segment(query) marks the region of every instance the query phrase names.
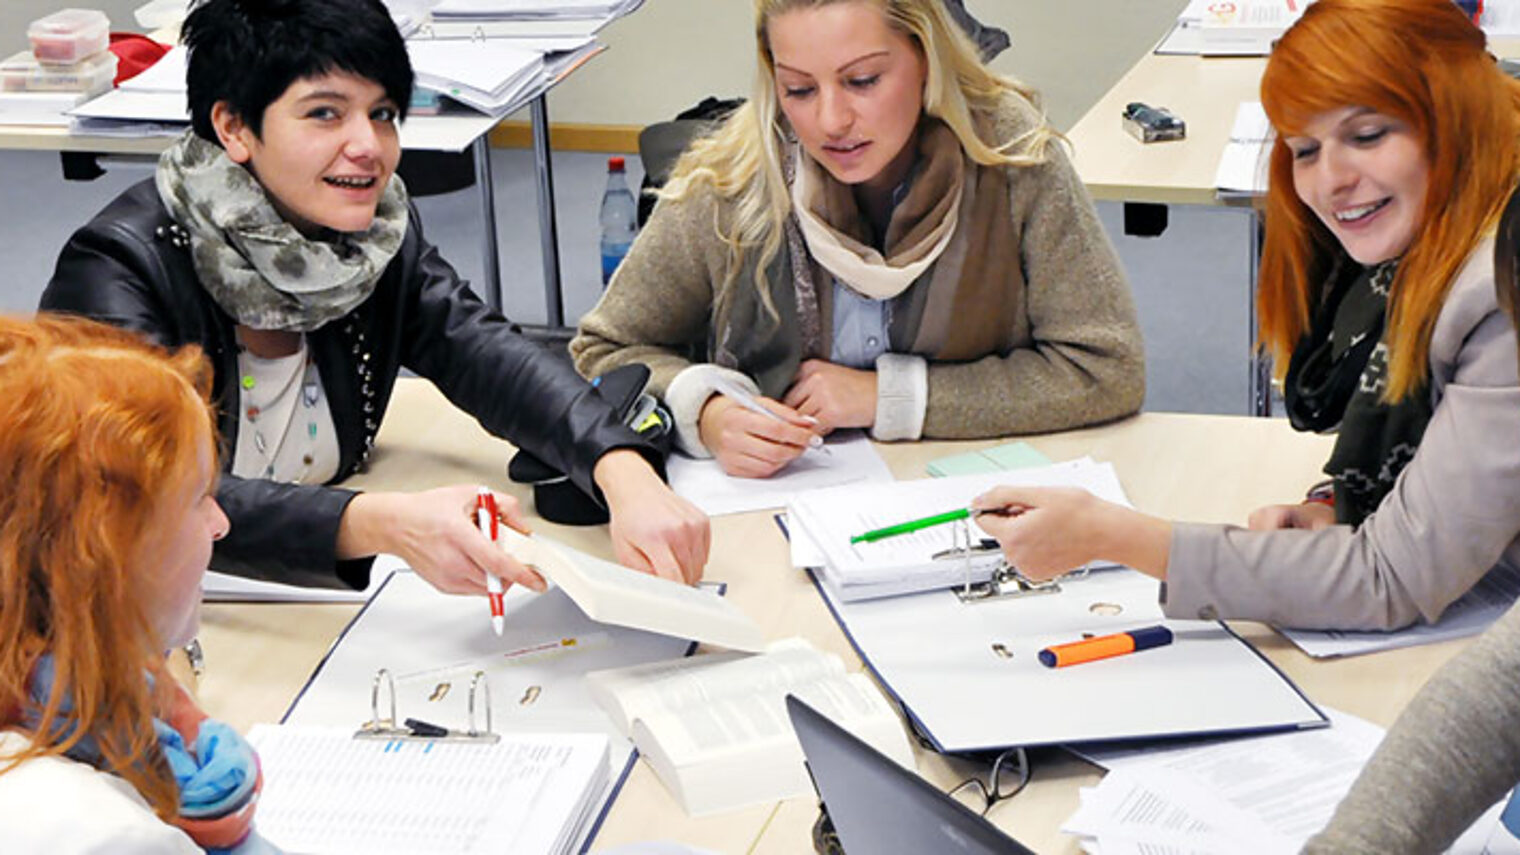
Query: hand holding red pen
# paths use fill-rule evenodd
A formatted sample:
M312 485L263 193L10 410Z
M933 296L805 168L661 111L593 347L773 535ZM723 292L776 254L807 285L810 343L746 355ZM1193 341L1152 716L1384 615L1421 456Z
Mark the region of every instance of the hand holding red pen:
M487 595L485 575L489 571L508 584L524 584L534 590L544 590L543 578L482 537L474 518L478 486L458 485L414 493L363 492L349 503L339 535L339 556L347 559L383 552L398 555L416 572L443 593ZM509 495L495 494L498 519L513 529L528 533L528 526L518 501Z

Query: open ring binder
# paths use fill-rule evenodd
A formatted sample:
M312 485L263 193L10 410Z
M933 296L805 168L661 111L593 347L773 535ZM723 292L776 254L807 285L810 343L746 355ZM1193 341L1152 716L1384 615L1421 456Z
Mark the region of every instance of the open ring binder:
M431 741L474 743L498 743L501 737L492 729L491 697L488 678L484 671L476 671L472 676L467 698L467 729L463 731L449 729L441 735L419 733L399 723L396 710L396 696L394 679L389 669L381 667L373 678L371 694L371 718L352 735L356 739ZM476 728L477 696L483 697L485 727L482 731ZM382 686L388 697L389 717L380 717Z

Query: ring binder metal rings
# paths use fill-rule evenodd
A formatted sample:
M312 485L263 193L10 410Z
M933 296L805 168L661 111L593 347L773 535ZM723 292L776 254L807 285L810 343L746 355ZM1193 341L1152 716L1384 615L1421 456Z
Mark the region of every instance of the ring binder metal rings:
M443 735L416 732L412 729L398 724L394 678L388 668L380 668L372 680L371 701L371 718L352 735L356 739L493 743L500 742L500 735L494 732L492 726L491 697L488 679L485 671L476 671L471 680L467 701L466 731L447 729ZM476 728L477 697L481 697L484 710L484 730ZM386 695L389 715L383 719L380 714L382 686Z
M1059 593L1061 581L1081 579L1087 575L1089 568L1085 566L1045 581L1037 581L1027 578L1015 567L1002 560L986 582L972 582L973 557L999 550L994 541L990 547L986 541L973 541L968 522L963 519L952 522L952 548L933 554L933 560L960 560L963 564L965 580L963 585L952 589L961 602L971 604L1001 599Z

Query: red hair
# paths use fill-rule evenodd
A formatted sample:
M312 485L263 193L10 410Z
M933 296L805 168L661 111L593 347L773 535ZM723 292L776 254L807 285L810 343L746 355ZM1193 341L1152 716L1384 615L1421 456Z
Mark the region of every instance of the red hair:
M34 321L0 317L0 485L0 638L0 726L33 728L31 746L8 760L3 772L33 757L63 754L88 735L98 744L101 767L129 781L165 821L178 815L178 789L161 756L151 721L171 678L162 672L163 654L150 621L155 530L171 509L162 499L198 477L208 449L214 466L214 425L208 405L211 373L198 348L168 354L124 331L81 319L43 316ZM33 670L44 653L52 656L55 679L35 722L24 722L20 711L34 705L29 693ZM151 691L144 672L154 672L159 695Z
M1265 202L1265 232L1258 285L1259 337L1274 358L1277 376L1282 377L1295 344L1306 334L1334 260L1342 253L1338 241L1298 197L1293 184L1292 155L1282 138L1301 132L1316 115L1350 106L1366 107L1406 123L1420 143L1428 163L1428 183L1419 227L1392 284L1386 331L1390 360L1386 400L1394 401L1423 388L1431 334L1452 279L1495 222L1515 182L1520 156L1520 84L1504 75L1486 49L1485 36L1450 0L1318 0L1274 47L1261 83L1262 104L1277 133L1270 152L1269 187Z

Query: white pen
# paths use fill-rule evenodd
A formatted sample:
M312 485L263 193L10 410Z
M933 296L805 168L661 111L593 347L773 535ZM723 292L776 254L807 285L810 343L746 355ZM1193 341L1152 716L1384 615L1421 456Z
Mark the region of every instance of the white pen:
M494 496L489 489L483 487L478 490L475 512L477 527L494 545L498 539L499 516ZM496 635L501 636L504 631L504 607L503 598L504 590L500 579L493 573L486 571L486 578L492 626Z
M725 376L716 376L713 381L714 390L748 410L781 422L791 424L787 419L764 406L751 393ZM813 433L809 440L809 446L829 454L829 450L824 445L823 437Z

